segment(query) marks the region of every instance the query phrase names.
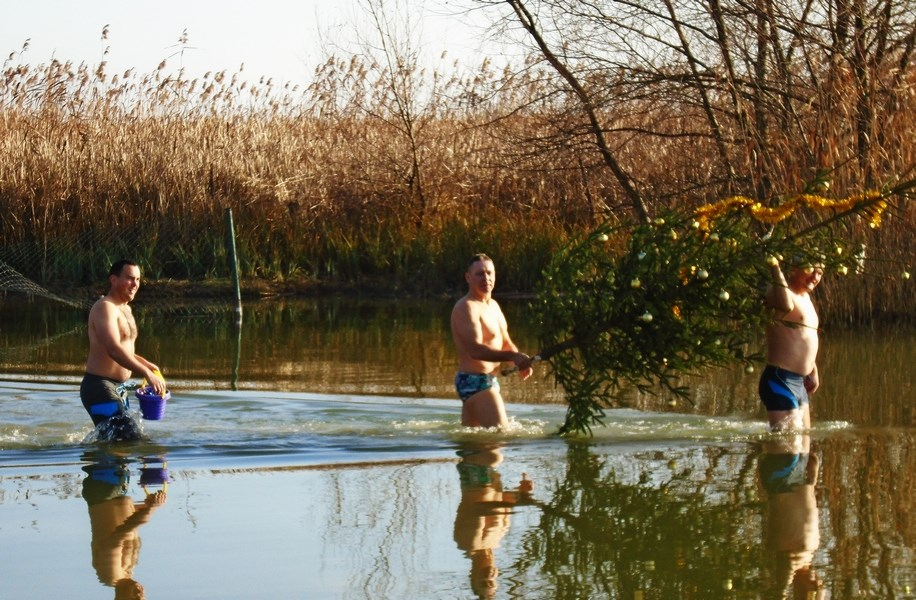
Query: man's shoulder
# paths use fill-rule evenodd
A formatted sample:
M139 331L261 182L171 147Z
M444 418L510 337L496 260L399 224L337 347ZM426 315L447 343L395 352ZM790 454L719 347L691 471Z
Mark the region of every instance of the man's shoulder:
M94 302L90 310L90 317L94 315L106 315L117 314L119 312L119 307L112 299L107 296L103 296Z
M496 300L491 297L484 299L477 298L470 295L465 295L457 301L453 308L453 312L460 311L465 311L473 313L482 313L494 309L499 310L499 306Z
M453 310L458 309L467 309L471 310L476 308L483 304L481 301L470 294L466 294L458 299L454 305Z
M473 314L469 304L469 297L466 295L456 301L456 302L453 306L451 313L451 318L453 325L456 321L460 321L469 317Z
M472 323L481 320L491 320L495 318L500 318L502 314L498 304L491 298L484 300L474 297L470 295L466 295L457 301L453 308L451 317L453 324L460 322Z

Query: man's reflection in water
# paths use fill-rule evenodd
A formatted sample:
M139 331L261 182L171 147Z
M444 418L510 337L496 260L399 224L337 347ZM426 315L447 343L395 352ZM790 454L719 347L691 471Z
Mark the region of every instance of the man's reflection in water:
M520 485L515 490L503 491L501 476L494 468L503 461L499 444L465 444L458 453L461 459L457 466L461 484L461 499L457 509L454 527L454 538L459 549L463 550L471 560L470 580L473 592L480 598L492 598L496 594L498 571L495 565L494 552L509 529L512 507L519 504L525 504L531 501L532 482L523 475Z
M819 546L818 508L815 493L815 487L818 476L818 457L810 451L810 436L805 434L790 434L765 442L759 465L760 482L767 494L767 511L765 525L767 549L773 554L775 568L774 573L780 597L810 600L824 597L825 591L812 567L814 554Z
M82 494L87 503L91 528L92 563L101 582L114 588L116 600L137 600L145 598L144 587L133 579L133 570L139 557L140 543L138 528L149 520L153 512L167 500L165 488L147 494L143 501L136 503L128 495L129 474L128 461L124 458L101 452L83 457L93 461L82 468L88 474L83 482Z

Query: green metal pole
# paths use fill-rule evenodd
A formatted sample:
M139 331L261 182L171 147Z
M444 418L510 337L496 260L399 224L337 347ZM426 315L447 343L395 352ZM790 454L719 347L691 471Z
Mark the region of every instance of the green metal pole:
M231 208L226 208L227 237L228 236L227 242L230 265L234 287L236 320L237 324L241 324L242 320L242 307L240 289L240 282L233 220Z

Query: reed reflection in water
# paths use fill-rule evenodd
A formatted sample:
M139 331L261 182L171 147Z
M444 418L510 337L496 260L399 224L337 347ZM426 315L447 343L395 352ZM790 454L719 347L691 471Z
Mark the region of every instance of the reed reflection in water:
M447 321L453 300L413 301L327 299L263 301L246 306L241 330L236 329L231 311L197 317L173 317L142 303L136 308L141 334L138 346L144 355L156 357L171 382L186 389L262 389L280 391L378 395L454 399L453 381L456 362ZM902 326L847 330L825 323L819 362L823 385L812 401L813 420L887 426L914 426L916 406L907 400L916 396L916 326ZM80 377L86 355L85 312L47 303L5 303L0 305L3 326L0 330L0 367L4 372L30 374L41 378ZM690 400L670 407L671 397L634 394L621 398L621 405L650 410L674 410L721 416L764 417L756 389L759 373L733 369L716 369L683 378L692 391ZM522 383L514 376L503 378L504 395L509 403L563 403L563 392L554 385L547 366L540 365L531 379ZM500 299L518 345L527 351L537 350L537 328L526 320L526 300Z

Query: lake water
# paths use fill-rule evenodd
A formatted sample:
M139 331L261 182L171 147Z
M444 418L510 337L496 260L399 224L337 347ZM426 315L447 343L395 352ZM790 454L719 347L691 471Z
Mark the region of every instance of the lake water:
M829 598L916 598L916 441L914 396L916 331L910 327L846 331L825 325L820 366L823 387L813 399L814 430L808 435L770 435L756 396L756 374L723 370L691 377L692 403L648 396L625 397L592 437L569 439L554 436L566 410L545 366L530 381L502 380L513 425L505 435L463 429L452 385L455 362L447 324L451 301L404 302L336 300L272 301L246 305L240 329L229 311L193 316L166 314L138 303L139 352L160 364L174 394L161 421L144 421L148 442L107 446L82 443L92 429L77 397L86 349L85 311L7 296L0 307L0 535L0 598L126 598L136 581L150 598L804 598L808 587ZM504 300L503 305L518 345L532 352L537 342L522 301Z

